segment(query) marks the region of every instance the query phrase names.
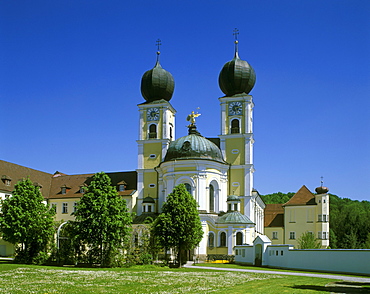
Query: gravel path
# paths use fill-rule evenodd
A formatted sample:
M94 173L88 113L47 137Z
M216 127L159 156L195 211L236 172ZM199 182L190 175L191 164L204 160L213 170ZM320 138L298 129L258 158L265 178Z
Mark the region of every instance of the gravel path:
M295 272L273 271L262 270L240 269L228 268L210 267L206 267L202 266L201 268L213 270L232 271L255 273L275 274L282 275L301 276L312 277L323 278L339 280L362 283L369 283L370 285L370 278L366 278L351 276L343 276L339 274L329 274L311 273ZM190 262L183 266L186 267L193 267L193 262Z

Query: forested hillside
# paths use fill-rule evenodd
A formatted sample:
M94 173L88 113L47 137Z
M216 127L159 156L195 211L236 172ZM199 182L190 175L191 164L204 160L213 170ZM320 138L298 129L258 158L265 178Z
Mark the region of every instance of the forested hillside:
M335 195L330 194L330 210L329 215L330 219L330 248L340 248L344 249L359 248L363 249L366 248L370 249L370 201L359 201L346 198L341 198ZM261 196L266 204L272 204L285 203L296 193L290 192L286 194L280 192Z

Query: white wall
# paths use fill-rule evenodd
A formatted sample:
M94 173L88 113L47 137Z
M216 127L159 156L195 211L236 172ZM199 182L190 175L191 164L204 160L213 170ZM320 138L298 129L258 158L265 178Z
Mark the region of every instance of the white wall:
M290 245L268 245L264 253L264 261L263 265L273 267L280 268L306 270L310 270L328 272L353 273L358 274L370 274L370 249L305 249L303 250L295 249ZM235 262L243 264L251 264L251 260L254 261L254 252L248 250L248 252L251 256L243 256L239 254L235 256ZM235 249L241 250L244 246L235 246Z

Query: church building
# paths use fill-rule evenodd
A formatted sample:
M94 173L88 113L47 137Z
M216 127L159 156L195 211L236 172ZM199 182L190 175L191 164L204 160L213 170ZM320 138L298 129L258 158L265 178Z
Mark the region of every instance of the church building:
M197 201L204 234L202 240L193 253L199 259L220 255L234 255L234 245L252 245L254 240L259 236L264 238L264 226L266 225L269 237L279 242L291 241L286 235L293 230L291 221L282 226L284 220L284 210L293 218L301 219L302 201L314 197L305 190L289 202L282 206L267 209L269 216L267 224L264 215L266 206L259 194L254 188L253 137L253 97L249 94L255 85L256 77L255 72L248 62L240 59L236 39L234 58L224 65L219 75L219 86L224 95L219 98L221 127L220 132L212 138L206 138L201 135L202 131L197 128L196 120L200 114L194 111L185 118L180 118L181 124L187 118L188 123L188 135L175 139L176 118L176 97L172 98L174 90L174 77L159 64L159 50L154 68L144 73L141 82L142 103L138 104L139 123L138 153L138 165L135 171L107 173L118 192L126 201L129 211L136 214L134 221L134 234L140 235L140 231L150 219L152 220L161 213L161 209L167 197L177 185L184 184L188 191ZM10 196L18 180L28 177L39 187L46 203L56 208L56 221L66 221L75 219L72 213L76 210L78 203L84 192L83 187L89 184L93 174L68 175L58 172L50 174L0 160L0 198ZM327 194L315 197L323 219L328 219ZM14 249L0 238L0 255L11 255ZM319 212L308 206L304 206L311 220ZM328 234L328 224L311 230ZM283 214L277 229L271 225L277 223L275 217L279 212ZM293 229L301 234L302 229Z
M223 66L219 76L219 85L225 96L219 98L220 106L221 128L219 136L214 138L204 138L196 127L196 118L200 115L193 111L188 117L188 135L177 139L174 138L176 112L171 103L174 89L174 80L171 74L161 67L158 56L154 68L144 73L141 84L141 91L145 101L138 105L140 114L139 125L137 184L137 214L160 213L167 196L178 184L184 184L191 195L197 200L204 233L204 237L196 253L201 259L207 255L220 254L232 255L234 245L251 244L258 235L263 234L264 216L265 205L257 191L253 189L253 106L253 98L249 94L255 83L256 78L254 70L248 63L240 58L236 40L234 58Z

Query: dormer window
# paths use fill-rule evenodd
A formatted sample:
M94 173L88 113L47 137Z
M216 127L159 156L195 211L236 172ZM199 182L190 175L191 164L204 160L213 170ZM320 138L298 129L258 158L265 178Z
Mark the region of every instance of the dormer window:
M42 186L42 185L37 182L35 182L32 184L36 187L40 190L41 190Z
M120 193L121 191L125 191L125 185L121 184L120 183L119 188Z
M82 194L86 193L85 192L84 186L80 186L80 188L79 192Z
M12 179L8 176L7 175L3 175L2 178L2 180L5 185L6 186L10 186L11 182Z
M65 185L61 187L61 194L65 195L70 188L71 187L68 187Z

